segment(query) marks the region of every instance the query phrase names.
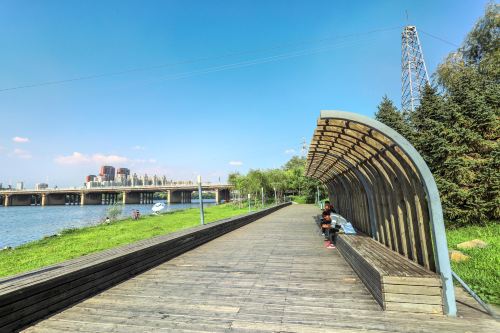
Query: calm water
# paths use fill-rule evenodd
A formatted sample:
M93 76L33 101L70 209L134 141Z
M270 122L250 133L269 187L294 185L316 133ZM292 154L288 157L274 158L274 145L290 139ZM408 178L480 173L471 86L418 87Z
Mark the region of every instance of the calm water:
M96 224L105 219L107 210L110 206L102 205L89 205L87 206L28 206L6 207L0 206L0 249L7 246L14 247L30 241L37 240L47 236L54 235L64 229L73 228L77 228ZM139 210L142 216L152 214L151 208L154 204L132 204L130 205L125 205L122 213L122 217L130 217L133 209ZM195 200L190 204L175 204L167 205L162 212L178 210L194 207L199 207L198 202ZM215 200L203 200L206 206L215 204ZM158 200L154 202L164 202L165 201Z

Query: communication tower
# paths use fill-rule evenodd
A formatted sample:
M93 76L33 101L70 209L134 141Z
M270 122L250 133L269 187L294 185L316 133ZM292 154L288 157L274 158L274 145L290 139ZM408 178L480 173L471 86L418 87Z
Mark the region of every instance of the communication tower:
M420 103L421 95L426 84L429 84L429 79L417 30L415 26L404 26L402 34L402 111L407 114L413 112Z

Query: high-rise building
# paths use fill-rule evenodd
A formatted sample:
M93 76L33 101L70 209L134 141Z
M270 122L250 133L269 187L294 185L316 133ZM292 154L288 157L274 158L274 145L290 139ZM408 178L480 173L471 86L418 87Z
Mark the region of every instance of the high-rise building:
M22 181L20 181L16 183L16 189L19 190L23 190L24 188L24 182Z
M115 179L118 184L122 186L127 186L129 183L130 174L130 170L127 168L118 168L116 174L116 179Z
M85 182L90 182L95 181L97 177L95 176L97 175L88 175L87 177L86 175Z
M35 189L37 190L41 190L46 189L48 188L48 184L46 183L38 183L35 185Z
M130 177L130 169L126 168L118 168L116 172L117 175L124 175L128 177L129 175Z
M104 177L102 178L108 181L114 181L115 177L115 168L112 166L101 166L99 176Z

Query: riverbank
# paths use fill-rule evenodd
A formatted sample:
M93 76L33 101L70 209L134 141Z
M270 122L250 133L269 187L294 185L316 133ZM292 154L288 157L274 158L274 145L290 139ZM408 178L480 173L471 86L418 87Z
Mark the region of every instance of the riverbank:
M451 262L453 271L459 275L484 301L491 304L500 305L500 224L491 224L487 226L473 226L447 230L448 245L450 250L458 250L470 257L466 260L461 262ZM460 249L457 248L457 244L474 239L479 239L487 243L486 248Z
M76 229L96 225L103 221L109 213L110 205L66 205L64 206L20 206L0 207L0 249L7 247L17 247L24 244L42 239L47 236L58 234L61 230L68 229ZM151 204L127 204L121 206L122 212L119 217L121 219L128 219L131 215L133 210L138 210L142 216L152 215ZM168 212L193 208L197 208L199 204L196 199L189 203L184 203L166 204L165 209L161 212ZM215 204L215 200L203 200L207 207ZM160 200L155 202L165 202Z
M38 241L31 242L9 250L0 251L0 277L8 276L54 264L84 255L131 243L136 241L170 233L199 225L200 221L199 209L193 208L159 215L146 216L137 221L129 219L77 229L71 229L63 231L57 236L48 237ZM205 222L208 223L243 214L248 212L248 208L244 207L240 208L231 204L225 204L205 208Z

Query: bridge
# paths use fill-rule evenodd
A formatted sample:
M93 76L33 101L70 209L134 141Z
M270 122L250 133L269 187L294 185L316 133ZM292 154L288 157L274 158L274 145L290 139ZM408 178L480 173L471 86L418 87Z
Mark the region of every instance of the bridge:
M25 206L38 205L42 206L55 205L90 205L113 204L120 201L124 204L149 204L153 203L153 197L154 193L166 193L167 197L167 203L190 203L193 192L198 191L198 184L174 184L162 186L106 187L89 188L26 190L0 190L0 202L5 206ZM233 186L229 184L202 184L202 191L214 192L217 204L223 201L230 202L230 192Z

